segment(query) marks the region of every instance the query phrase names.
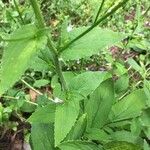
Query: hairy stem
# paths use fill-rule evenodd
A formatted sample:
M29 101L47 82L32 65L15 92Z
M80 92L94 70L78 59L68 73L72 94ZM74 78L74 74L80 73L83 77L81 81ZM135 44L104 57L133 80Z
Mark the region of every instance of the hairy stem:
M65 91L68 91L68 89L64 78L62 72L61 66L58 58L58 54L57 50L54 45L54 44L51 40L49 36L48 35L48 40L47 45L51 51L53 55L55 67L56 67L56 72L59 77L60 81L62 85L62 89ZM38 4L37 0L29 0L33 9L35 16L38 22L38 26L41 28L45 28L45 24L43 16L40 10L40 8Z
M81 38L93 29L97 26L103 21L107 18L112 15L121 7L129 0L124 0L121 2L117 4L119 5L114 6L111 10L102 17L95 23L90 27L78 36L63 47L61 48L59 53L63 51L75 42Z

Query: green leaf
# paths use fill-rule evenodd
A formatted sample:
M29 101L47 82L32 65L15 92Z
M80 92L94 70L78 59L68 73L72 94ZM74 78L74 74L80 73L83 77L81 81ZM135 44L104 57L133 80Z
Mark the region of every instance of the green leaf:
M38 108L30 117L28 120L31 124L34 123L52 123L54 122L55 114L56 105L54 104L48 104L47 106Z
M31 133L31 145L33 150L54 150L54 125L52 124L32 124Z
M109 46L111 46L120 41L126 37L124 34L111 31L111 30L106 29L102 29L98 27L95 28L84 36L74 43L61 53L61 57L65 60L74 60L91 56L98 53L103 49ZM88 28L89 27L79 27L81 28L76 28L74 29L70 32L67 33L69 34L68 36L71 42L71 40L72 40Z
M145 141L147 140L144 140L144 143L143 147L144 145L144 150L150 150L150 145Z
M105 145L104 148L106 150L141 150L141 148L131 143L125 142L121 142L117 141L119 142L116 141L115 142L111 142Z
M49 80L41 79L40 80L36 80L33 86L39 88L46 85L50 83L50 81Z
M126 119L130 119L136 117L140 115L142 110L143 109L147 106L146 105L147 98L143 90L144 89L139 89L135 91L125 97L121 100L117 102L117 103L113 105L112 110L110 114L110 119L113 123L113 121L117 121Z
M55 146L59 145L61 141L65 138L75 123L77 118L79 114L79 101L77 99L73 98L67 101L62 105L58 105L56 109L55 116Z
M150 128L150 108L147 109L143 111L141 116L140 119L141 122L143 126L149 126Z
M89 100L87 100L87 103L85 107L85 110L88 115L88 126L91 127L96 128L100 128L104 126L107 121L108 116L112 106L114 102L114 90L113 81L109 79L100 84L98 88L94 91L92 95L91 95Z
M131 132L123 130L119 131L118 131L111 133L110 138L111 136L112 141L123 141L132 143L138 145L143 145L143 139L137 136L132 134Z
M29 113L34 112L37 107L36 105L30 103L26 100L25 100L22 105L20 109L21 109L22 112L26 112Z
M83 114L77 121L69 133L65 139L65 141L72 140L76 140L81 138L86 129L87 123L87 121L86 114Z
M88 139L93 140L100 141L101 142L105 141L109 141L110 136L109 138L109 136L104 130L96 128L90 128L86 131L85 135Z
M131 132L133 135L139 136L141 132L142 128L141 124L139 120L139 118L134 118L132 121L130 126Z
M88 71L78 75L71 80L70 79L70 83L68 85L69 89L72 91L76 92L85 97L95 90L99 85L100 83L106 79L107 79L107 75L109 75L105 72L92 72Z
M23 40L18 40L10 42L8 44L5 50L4 51L2 59L0 74L0 95L1 95L5 92L12 86L13 86L16 81L19 80L22 75L25 71L29 67L32 60L38 51L44 47L47 41L47 37L41 34L42 35L37 36L37 28L33 25L26 25L16 31L11 35L11 39L15 38L17 39L21 38ZM31 32L32 30L32 36L35 35L35 36L31 38L26 38L29 36L27 32ZM36 32L33 33L33 30L34 31ZM27 33L27 37L26 35Z
M114 87L115 87L115 91L117 94L126 90L129 86L129 78L128 74L123 74L125 75L121 75L119 79L115 82Z
M143 111L141 116L140 119L141 125L143 126L143 130L149 140L150 138L150 108L147 109Z
M65 142L59 145L59 148L62 150L102 150L99 148L98 147L96 144L90 142L76 141L67 141L69 142Z

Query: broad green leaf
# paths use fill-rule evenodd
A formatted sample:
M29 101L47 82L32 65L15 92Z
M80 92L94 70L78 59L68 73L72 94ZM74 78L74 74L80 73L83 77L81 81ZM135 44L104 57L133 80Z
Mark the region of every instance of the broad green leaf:
M69 142L65 142L59 145L58 147L62 150L102 150L99 148L98 147L96 144L90 142L76 141L67 141Z
M85 104L85 112L87 113L88 117L88 126L91 127L96 128L100 128L104 126L106 122L107 122L109 113L114 102L114 90L113 81L109 79L100 84L98 88L94 91L92 95L91 95L89 100L87 100L87 104Z
M65 141L72 140L76 140L81 138L86 129L87 123L87 121L86 114L83 114L77 121L69 133L65 139Z
M146 105L147 98L143 90L144 89L139 89L135 91L125 97L121 100L117 102L117 103L113 105L110 115L110 119L113 123L113 121L117 121L126 119L130 119L136 117L140 115L142 110L143 109L147 106Z
M105 145L104 148L106 150L141 150L141 148L131 143L125 142L113 141L115 142L111 142Z
M94 140L102 142L105 141L109 141L110 136L109 138L109 136L104 130L96 128L90 128L86 131L85 136L90 140Z
M78 75L71 80L70 79L70 83L68 85L69 89L72 91L76 92L85 97L95 90L99 85L102 82L106 79L107 79L107 73L105 72L91 72L89 71Z
M132 134L131 132L123 130L119 131L117 131L112 133L110 136L113 142L114 141L124 141L139 145L143 145L143 139L137 136Z
M48 104L47 106L38 108L30 117L28 120L30 123L52 123L54 122L55 114L56 105L54 104Z
M67 101L63 104L62 105L58 105L56 108L55 117L55 146L58 146L62 140L66 137L69 132L74 125L79 114L79 101L76 99L75 99L72 97L73 98Z
M31 62L34 58L35 55L36 57L36 53L45 46L47 40L46 36L42 35L42 34L37 35L37 28L33 25L27 25L16 31L11 35L11 39L15 38L16 39L22 38L21 39L23 40L18 40L10 42L8 44L5 50L4 51L2 59L0 74L0 95L1 95L5 92L12 86L13 86L16 81L19 80L25 71L29 67ZM34 34L35 36L31 38L31 36L29 39L27 38L29 33L27 32L31 32L32 29L32 34L30 35L33 35L33 31L35 31ZM27 33L27 37L25 36ZM23 37L21 36L24 35Z
M54 125L52 124L46 124L40 123L42 124L32 124L31 133L31 145L33 150L54 150Z
M94 54L98 54L103 49L109 46L111 46L119 42L126 37L125 35L121 33L113 32L112 30L104 29L97 27L91 31L80 39L74 43L61 53L61 57L65 60L74 60L91 56ZM81 28L76 28L74 29L70 32L68 32L68 36L71 42L71 40L72 40L88 28L89 27L79 27Z

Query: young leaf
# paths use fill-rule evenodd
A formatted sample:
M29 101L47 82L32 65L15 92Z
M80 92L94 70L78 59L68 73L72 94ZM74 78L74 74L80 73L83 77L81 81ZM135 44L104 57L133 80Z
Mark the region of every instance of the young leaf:
M111 81L110 79L101 83L98 88L94 91L92 95L91 95L89 100L87 100L87 103L85 107L85 110L88 115L88 126L91 127L95 128L99 128L103 127L103 126L107 121L108 116L112 106L114 102L114 90L113 81Z
M127 36L121 33L114 32L110 30L106 29L101 29L103 28L96 27L91 31L80 39L74 43L69 47L61 53L61 57L65 60L76 60L82 58L88 57L98 53L103 49L107 47L107 46L111 46L120 41L126 37ZM68 32L70 41L76 37L81 33L87 29L89 27L79 27L81 28L76 28L74 29L70 32Z
M142 110L143 109L147 106L146 105L147 98L143 90L141 89L139 89L135 91L128 95L118 102L112 107L112 110L110 114L110 119L113 123L113 121L117 121L127 119L129 119L139 116Z
M54 125L52 124L32 124L31 133L31 146L33 150L54 150Z
M73 98L67 101L62 105L58 105L56 108L55 117L55 146L58 146L60 143L67 135L75 123L77 118L79 114L79 101L76 99Z
M37 28L33 25L27 25L19 29L12 34L10 38L14 41L9 42L5 50L4 51L2 59L0 74L0 95L1 95L9 89L16 81L20 79L21 76L25 71L29 67L32 60L36 54L37 51L45 46L47 40L46 36L38 34L37 36ZM32 36L30 37L28 34L29 31ZM18 39L16 40L13 39ZM26 35L27 33L27 37Z
M58 147L62 150L103 150L101 149L95 144L90 142L76 141L67 141L69 142L65 142L59 145Z
M54 122L55 114L56 105L54 104L48 104L47 106L38 108L29 118L28 121L31 123L52 123Z

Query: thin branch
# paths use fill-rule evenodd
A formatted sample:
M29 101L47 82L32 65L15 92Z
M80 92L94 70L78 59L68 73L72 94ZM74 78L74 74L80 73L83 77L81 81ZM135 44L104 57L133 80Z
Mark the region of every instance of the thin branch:
M96 23L98 18L100 14L105 1L106 0L102 0L101 4L97 13L96 17L94 21L94 23Z
M35 92L40 95L44 95L42 93L37 90L24 80L22 79L20 80L28 87Z
M128 0L124 0L121 2L117 4L119 5L114 6L109 12L102 17L95 23L90 27L78 36L63 47L60 49L59 54L71 45L75 42L81 38L93 29L97 26L103 21L107 18L112 15L121 7L126 3L127 3Z

